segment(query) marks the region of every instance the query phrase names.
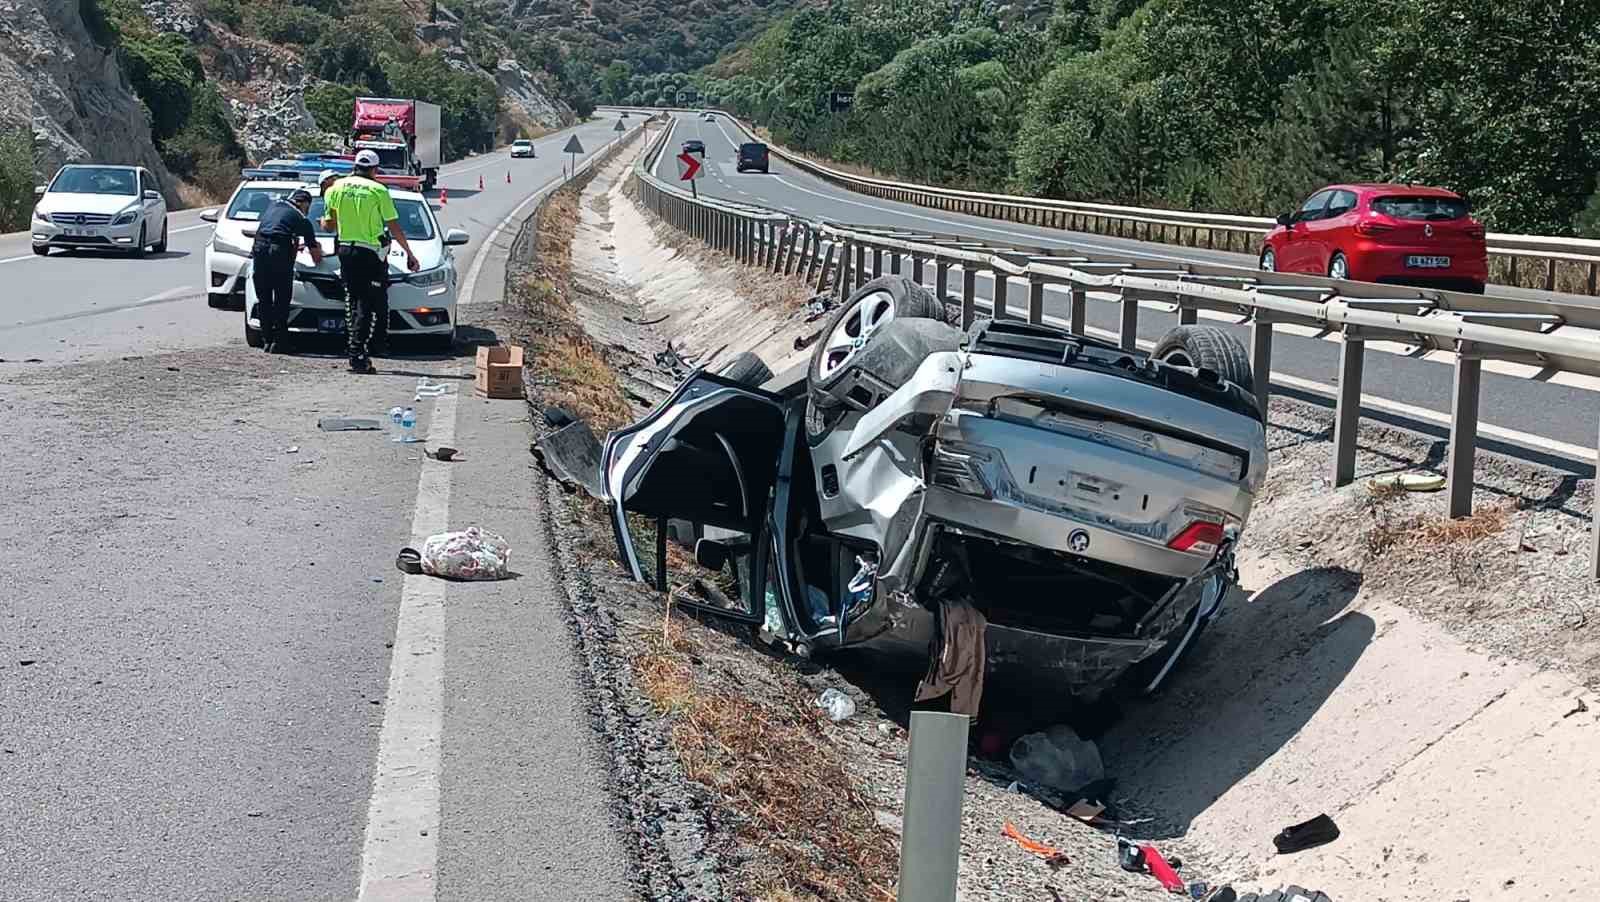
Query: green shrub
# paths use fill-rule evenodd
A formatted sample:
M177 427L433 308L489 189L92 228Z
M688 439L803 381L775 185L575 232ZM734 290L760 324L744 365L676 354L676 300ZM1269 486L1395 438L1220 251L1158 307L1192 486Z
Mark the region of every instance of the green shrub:
M313 114L319 128L327 132L343 135L349 133L352 124L355 98L365 92L361 88L340 84L322 84L306 92L305 99L308 110Z
M32 135L28 129L20 128L0 131L0 232L16 231L27 227L34 200L33 190L36 180Z

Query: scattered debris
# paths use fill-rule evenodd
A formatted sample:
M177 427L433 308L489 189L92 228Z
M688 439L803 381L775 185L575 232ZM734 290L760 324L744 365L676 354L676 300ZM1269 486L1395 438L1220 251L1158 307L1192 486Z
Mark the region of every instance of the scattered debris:
M1340 832L1333 820L1327 814L1321 814L1311 820L1285 828L1272 840L1279 854L1290 854L1329 843L1338 838Z
M1063 724L1054 726L1043 732L1024 735L1013 743L1009 757L1014 769L1030 782L1070 792L1105 779L1104 766L1097 746L1090 740L1081 739L1071 727Z
M658 324L667 320L669 316L663 315L654 319L646 320L641 320L625 314L622 318L627 322L641 326L648 326Z
M1034 840L1024 834L1008 820L1002 828L1002 835L1011 839L1020 847L1026 851L1038 855L1053 867L1066 864L1068 860L1066 855L1058 849L1045 843Z
M300 450L298 446L291 446L284 450L284 454L298 454Z
M327 417L318 419L318 428L323 431L335 432L342 431L377 431L381 428L380 421L375 419L339 417Z
M176 366L167 366L166 370L170 372L180 372L180 368Z
M809 323L827 316L837 305L837 301L832 294L815 294L805 305L805 322Z
M38 659L19 659L19 665L25 667L31 666L38 663Z
M845 720L853 716L856 712L855 702L846 694L837 689L830 688L825 690L815 702L815 706L823 710L833 722L837 722Z
M691 368L691 363L677 351L669 340L664 351L659 352L654 355L654 361L657 366L680 377Z
M1376 488L1394 491L1419 492L1434 492L1444 488L1446 481L1443 475L1431 473L1392 473L1374 476L1369 483Z
M1178 875L1173 864L1169 863L1153 845L1146 844L1141 847L1142 856L1148 872L1169 892L1182 893L1186 891L1186 887L1183 881Z
M1576 706L1571 710L1567 712L1563 715L1563 720L1579 714L1588 712L1589 709L1585 701L1580 697L1576 701Z
M436 534L426 539L420 552L420 562L423 573L448 579L468 581L504 579L508 577L509 544L501 536L484 531L477 527L470 527L463 531Z
M947 595L939 599L935 611L937 628L928 671L917 688L915 700L921 703L949 694L949 712L975 717L978 713L983 692L986 657L985 632L988 620L965 596ZM863 562L862 567L868 578L867 588L876 565ZM856 583L852 580L851 589L856 592Z
M816 342L822 336L822 331L820 330L808 336L798 336L794 339L793 346L795 351L803 350Z
M443 462L449 462L456 459L456 455L460 453L456 448L446 446L442 446L433 451L429 451L424 447L424 454L430 458Z
M566 485L583 488L592 498L604 499L600 468L601 446L587 424L580 420L575 420L540 439L531 448L543 468L554 478Z

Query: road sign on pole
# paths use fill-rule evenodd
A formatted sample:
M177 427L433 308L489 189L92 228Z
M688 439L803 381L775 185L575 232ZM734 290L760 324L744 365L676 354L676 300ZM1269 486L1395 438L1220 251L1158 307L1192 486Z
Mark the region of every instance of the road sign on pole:
M576 156L585 152L576 134L573 134L562 151L572 155L572 163L569 173L569 178L575 176L576 172Z
M619 132L625 131L625 126L623 122L619 119L614 127L614 131Z
M679 180L690 182L693 195L697 198L698 194L696 182L703 177L703 163L692 154L685 152L677 156Z

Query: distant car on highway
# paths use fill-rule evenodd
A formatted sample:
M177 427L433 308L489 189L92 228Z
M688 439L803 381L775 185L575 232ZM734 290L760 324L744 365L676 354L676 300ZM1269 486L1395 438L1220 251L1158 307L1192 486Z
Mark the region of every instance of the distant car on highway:
M224 207L205 210L201 213L201 220L215 224L211 238L206 246L204 264L206 273L208 305L214 308L242 308L245 300L245 286L241 273L250 257L253 240L243 235L276 200L286 197L296 189L309 188L303 179L242 180Z
M1483 292L1488 278L1485 227L1471 216L1468 202L1449 190L1422 186L1389 184L1332 185L1313 194L1295 213L1279 215L1277 226L1265 237L1260 256L1262 270L1322 274L1342 279Z
M453 342L457 319L457 273L452 248L469 243L469 235L460 229L442 230L423 194L417 190L391 190L401 226L421 266L417 272L406 271L404 251L392 243L388 251L388 277L389 335L393 340L425 339L447 349ZM333 249L333 235L320 229L323 205L317 186L302 186L317 196L308 215L318 229L319 240L327 256L321 264L313 264L305 252L298 257L287 325L291 335L343 334L345 329L344 291ZM245 339L251 347L260 347L263 340L248 260L238 275L245 284Z
M141 257L148 248L163 254L168 246L168 208L154 175L147 170L137 166L72 164L62 167L48 185L35 187L36 202L29 225L34 254L46 256L51 248L122 250Z
M703 141L698 139L692 139L683 142L682 147L682 152L697 154L703 158L705 154L705 146Z
M737 152L736 167L736 172L755 171L765 173L769 172L769 150L767 144L756 142L748 142L740 145Z
M535 157L535 151L533 141L525 139L520 139L512 142L510 153L511 157L516 158L522 157L529 158Z

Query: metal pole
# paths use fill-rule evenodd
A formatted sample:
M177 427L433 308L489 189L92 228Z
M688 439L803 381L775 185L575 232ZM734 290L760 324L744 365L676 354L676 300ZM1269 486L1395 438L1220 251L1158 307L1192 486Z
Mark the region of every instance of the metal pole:
M1074 334L1082 336L1086 334L1087 294L1085 290L1073 285L1070 290L1070 331Z
M889 257L890 274L895 275L900 275L902 270L901 252L897 250L892 250Z
M852 243L847 241L841 248L838 263L836 278L834 287L841 300L849 296L853 290L850 280L855 277L851 271L851 263ZM862 253L862 247L856 243L853 248L858 259Z
M1198 309L1187 305L1181 305L1178 312L1180 325L1195 325L1198 321Z
M1471 515L1474 484L1475 448L1481 386L1481 359L1470 344L1463 342L1458 349L1454 378L1451 426L1447 467L1448 515L1452 519Z
M1256 398L1263 422L1267 421L1270 396L1270 377L1273 331L1273 326L1270 320L1264 318L1258 310L1252 323L1250 360Z
M1009 280L1007 274L998 270L991 270L992 282L992 289L991 308L993 319L998 320L1009 318L1008 309L1008 290Z
M817 274L817 278L814 291L821 293L824 289L829 272L832 266L836 250L836 245L830 241L825 252L821 251L820 246L821 238L819 234L819 253L813 256L810 262L810 266L815 267L821 258L821 264ZM808 269L808 282L809 278L809 267Z
M1035 276L1030 276L1028 302L1028 323L1040 326L1043 322L1043 308L1045 289L1045 284Z
M1120 298L1120 313L1119 346L1125 350L1135 350L1137 346L1137 327L1139 308L1137 297L1129 296L1125 291Z
M964 264L962 272L961 329L966 329L970 327L976 318L976 297L975 293L976 271L970 264Z
M1334 487L1348 485L1354 479L1360 412L1360 404L1364 359L1364 341L1359 331L1347 328L1344 333L1340 356L1335 417L1333 472Z
M961 814L965 782L969 717L945 712L913 711L910 717L910 747L908 755L898 898L907 902L955 902L960 855Z
M920 285L924 283L924 274L925 260L921 255L913 254L912 259L912 273L911 277L913 281Z
M866 246L858 242L854 246L854 262L852 276L854 280L851 284L851 291L867 282L866 274Z

